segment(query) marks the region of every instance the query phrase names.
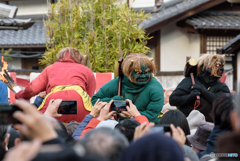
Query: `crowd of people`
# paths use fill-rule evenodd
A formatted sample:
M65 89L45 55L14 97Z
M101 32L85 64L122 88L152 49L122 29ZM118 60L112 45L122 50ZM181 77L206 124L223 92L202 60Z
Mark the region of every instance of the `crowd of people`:
M68 160L91 161L193 161L240 160L240 128L240 106L238 106L239 97L231 94L227 86L219 81L223 73L225 60L223 56L207 54L199 58L195 73L195 84L192 84L191 78L186 76L176 88L171 88L164 91L162 85L153 76L156 71L155 66L150 58L143 54L131 54L124 58L120 68L122 72L119 77L107 83L95 93L96 81L92 71L84 65L84 57L77 49L69 47L61 50L57 55L57 62L45 68L41 74L28 85L25 90L16 93L17 100L15 104L20 110L14 112L12 117L20 122L8 125L0 125L0 160L7 161L64 161ZM77 101L76 114L60 114L58 110L62 101ZM30 104L27 100L39 93L34 103ZM196 96L200 96L200 105L195 108ZM5 96L0 94L0 100Z

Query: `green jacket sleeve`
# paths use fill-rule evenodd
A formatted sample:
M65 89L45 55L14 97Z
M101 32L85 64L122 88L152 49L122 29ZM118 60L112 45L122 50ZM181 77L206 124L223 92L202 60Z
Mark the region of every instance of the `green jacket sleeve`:
M100 88L98 92L92 96L91 101L93 105L95 104L98 99L100 99L100 101L105 102L110 102L112 99L117 100L117 98L114 99L114 96L117 96L118 86L118 78L116 79L114 79L110 81Z
M158 88L154 88L156 89L152 88L149 92L150 96L150 102L147 107L146 110L142 111L140 111L140 114L146 116L148 118L149 122L155 122L153 123L158 124L158 122L156 122L159 115L162 109L164 101L164 93L162 87L160 89Z

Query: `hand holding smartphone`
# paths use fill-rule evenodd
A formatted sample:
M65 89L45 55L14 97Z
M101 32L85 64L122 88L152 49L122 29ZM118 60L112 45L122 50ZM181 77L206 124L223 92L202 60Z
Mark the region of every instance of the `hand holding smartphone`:
M59 106L58 110L58 114L72 114L70 115L74 114L77 114L77 101L62 101L60 105Z
M21 124L21 122L20 122L13 117L13 113L16 111L23 111L15 105L0 105L0 125L16 124Z
M127 111L126 105L127 106L129 106L129 103L125 101L113 101L110 108L110 111L116 111L117 113L121 113L123 111Z
M164 134L168 132L171 134L172 137L172 131L170 127L170 125L157 125L155 126L150 128L149 134L150 133L159 133Z

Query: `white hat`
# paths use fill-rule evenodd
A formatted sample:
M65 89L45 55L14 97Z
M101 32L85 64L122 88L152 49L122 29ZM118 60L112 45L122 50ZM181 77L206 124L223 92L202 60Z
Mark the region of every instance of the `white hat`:
M163 106L162 111L166 109L172 110L176 108L176 106L172 106L168 103L167 103Z
M105 127L109 128L114 129L115 127L118 123L118 121L114 120L107 120L105 121L101 121L96 127L96 128Z
M188 123L190 128L190 130L197 129L200 123L202 122L206 122L205 117L202 113L197 110L192 110L188 117L187 118Z

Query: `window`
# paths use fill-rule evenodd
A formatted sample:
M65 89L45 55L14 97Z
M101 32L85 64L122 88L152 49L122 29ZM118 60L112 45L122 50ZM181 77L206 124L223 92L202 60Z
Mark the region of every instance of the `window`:
M207 53L208 54L217 54L216 50L221 47L228 43L229 41L235 37L235 35L223 35L225 36L217 35L201 35L201 54Z

